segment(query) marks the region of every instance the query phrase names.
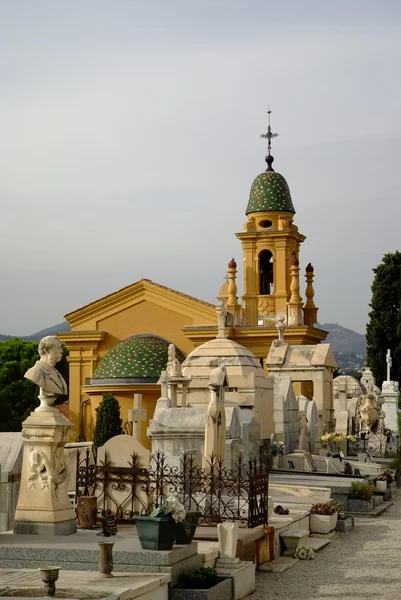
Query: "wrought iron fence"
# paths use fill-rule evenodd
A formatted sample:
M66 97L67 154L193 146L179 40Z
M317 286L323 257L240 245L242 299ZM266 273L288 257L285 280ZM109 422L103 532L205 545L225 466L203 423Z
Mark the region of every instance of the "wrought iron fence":
M357 442L348 442L348 455L356 455L360 453L365 453L373 457L389 457L393 456L397 449L399 442L399 435L391 432L384 426L382 426L375 431L369 433L367 432L361 432L358 434L354 434Z
M87 448L77 456L77 479L76 484L77 496L96 496L99 515L108 508L115 513L117 520L132 520L136 514L143 514L162 504L171 495L178 496L187 510L198 510L201 514L199 524L212 526L225 521L234 521L245 527L253 527L267 524L268 481L269 463L267 451L262 448L257 459L245 461L240 454L231 469L227 469L224 462L212 456L204 467L200 467L192 453L182 454L176 465L171 465L164 453L158 452L153 455L148 469L136 454L132 454L125 467L114 466L106 456L105 461L96 463L96 457L93 451Z

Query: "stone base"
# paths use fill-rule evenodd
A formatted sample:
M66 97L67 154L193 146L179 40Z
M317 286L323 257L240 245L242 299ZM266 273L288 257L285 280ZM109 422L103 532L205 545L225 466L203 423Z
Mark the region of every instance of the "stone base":
M54 536L63 535L69 535L77 533L77 524L76 520L70 520L54 523L22 521L15 521L13 533L16 534L41 535L50 535Z
M335 531L332 531L326 534L314 533L312 533L310 534L310 538L321 539L330 539L336 536Z
M239 600L252 593L256 589L255 576L255 565L251 562L240 562L228 568L220 568L217 564L216 566L217 574L222 577L231 577L233 584L233 600Z
M354 527L354 517L350 516L345 519L339 519L337 522L336 527L336 531L338 532L347 533L351 531Z
M35 536L0 534L0 568L35 569L47 564L62 564L63 570L91 571L99 571L99 552L98 541L102 541L106 538L97 535L98 531L90 530L80 530L68 538L68 544L65 536L53 537L47 535ZM203 566L203 559L201 554L197 554L197 544L193 542L187 545L174 546L172 550L164 551L143 550L137 536L135 534L128 536L116 535L106 539L115 543L113 550L113 573L119 572L142 573L156 573L169 575L171 579L171 585L176 585L180 573L184 570L192 570Z

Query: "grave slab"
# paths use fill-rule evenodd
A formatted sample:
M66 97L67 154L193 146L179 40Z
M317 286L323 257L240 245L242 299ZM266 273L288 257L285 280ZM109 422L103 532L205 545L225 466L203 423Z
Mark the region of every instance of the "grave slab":
M56 585L56 594L64 590L71 593L71 597L79 597L80 593L84 597L107 598L111 600L120 600L137 598L143 600L168 600L168 585L170 581L169 575L162 575L130 573L116 573L110 578L105 578L97 573L81 571L67 571L61 570ZM43 585L39 572L25 569L0 569L0 589L10 588L10 596L12 590L19 590L23 592L38 590L38 597L43 590Z
M98 571L99 553L97 542L104 540L103 536L97 536L96 530L81 530L67 538L60 536L30 536L7 534L0 534L0 563L3 567L14 568L36 568L56 564L67 570L88 571ZM177 581L180 571L203 566L203 556L197 553L197 544L193 542L184 546L174 546L172 550L162 551L142 550L137 534L119 534L106 539L114 542L113 554L114 572L161 573L170 575L173 586Z

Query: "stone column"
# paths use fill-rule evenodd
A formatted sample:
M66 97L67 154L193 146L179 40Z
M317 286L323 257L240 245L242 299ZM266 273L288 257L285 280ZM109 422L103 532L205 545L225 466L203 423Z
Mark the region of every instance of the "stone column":
M314 275L314 269L310 262L307 266L305 271L306 287L305 291L306 301L305 305L303 309L304 319L304 325L313 326L317 323L317 313L318 309L315 305L314 300L314 294L315 294L313 285Z
M299 281L299 261L294 251L292 257L290 270L291 274L291 282L290 287L291 295L290 299L288 303L288 325L302 325L302 299L299 293L300 288Z
M67 492L67 485L68 469L64 460L64 446L69 440L73 424L64 417L57 408L49 406L47 410L37 409L23 422L22 438L23 442L23 459L20 490L15 516L14 533L27 534L69 535L77 531L74 509L71 504Z

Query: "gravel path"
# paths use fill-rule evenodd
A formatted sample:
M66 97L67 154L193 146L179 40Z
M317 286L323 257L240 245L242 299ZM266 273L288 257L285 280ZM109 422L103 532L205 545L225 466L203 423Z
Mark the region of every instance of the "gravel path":
M253 595L247 596L248 600L269 600L273 599L288 600L368 600L378 598L386 600L390 597L401 598L401 492L393 498L394 504L387 511L377 518L355 518L355 528L350 534L339 534L328 546L317 552L314 561L300 561L293 567L281 574L265 573L256 573L256 590Z

